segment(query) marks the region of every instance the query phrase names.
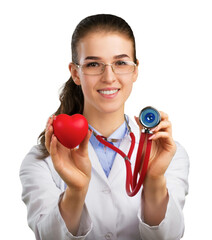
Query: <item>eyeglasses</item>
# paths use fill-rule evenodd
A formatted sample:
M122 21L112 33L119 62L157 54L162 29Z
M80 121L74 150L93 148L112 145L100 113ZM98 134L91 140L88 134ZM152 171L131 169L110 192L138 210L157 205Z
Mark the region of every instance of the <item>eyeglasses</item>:
M77 64L76 65L77 67L82 69L82 72L86 75L99 75L103 73L104 73L106 65L107 66L111 66L114 73L117 74L127 74L131 73L135 71L136 64L134 62L130 61L125 61L120 60L116 61L111 64L106 64L102 62L96 62L98 61L86 63L81 65Z

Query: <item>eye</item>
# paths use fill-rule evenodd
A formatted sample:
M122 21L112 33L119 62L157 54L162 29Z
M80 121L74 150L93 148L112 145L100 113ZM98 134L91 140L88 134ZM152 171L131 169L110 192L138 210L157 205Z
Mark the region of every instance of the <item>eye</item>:
M115 64L117 66L123 66L128 65L128 62L119 60L120 61L116 61Z
M86 68L95 68L100 66L101 64L97 62L91 62L84 65Z

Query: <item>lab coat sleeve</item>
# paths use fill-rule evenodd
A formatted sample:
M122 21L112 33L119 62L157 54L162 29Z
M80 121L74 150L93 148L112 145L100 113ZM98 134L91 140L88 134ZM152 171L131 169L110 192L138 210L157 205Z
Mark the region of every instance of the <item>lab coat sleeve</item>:
M167 170L165 175L167 183L168 195L169 193L169 199L166 212L165 217L162 221L158 226L150 226L146 224L143 220L142 213L142 206L139 210L138 216L139 220L139 227L141 238L143 240L177 240L182 238L184 231L184 219L182 210L184 206L185 201L185 197L188 192L188 183L189 163L188 156L185 150L180 144L176 142L177 150L175 155Z
M73 236L68 230L64 221L60 213L58 204L63 194L62 190L57 186L52 176L52 172L50 171L50 167L45 160L39 160L36 158L38 151L37 147L34 147L27 155L24 160L21 166L20 173L20 177L22 184L23 188L22 195L22 199L27 206L28 217L28 223L30 227L34 232L37 240L73 240L78 239L83 240L88 235L92 228L92 223L85 205L84 207L81 219L80 225L77 236Z

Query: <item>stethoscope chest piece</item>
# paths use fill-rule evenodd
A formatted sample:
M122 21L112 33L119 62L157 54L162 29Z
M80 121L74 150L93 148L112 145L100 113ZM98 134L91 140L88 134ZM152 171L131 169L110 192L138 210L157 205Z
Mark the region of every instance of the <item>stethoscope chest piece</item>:
M154 108L149 106L150 107L144 107L146 108L142 109L139 115L139 120L143 127L149 131L150 129L155 127L160 123L161 119L160 113Z

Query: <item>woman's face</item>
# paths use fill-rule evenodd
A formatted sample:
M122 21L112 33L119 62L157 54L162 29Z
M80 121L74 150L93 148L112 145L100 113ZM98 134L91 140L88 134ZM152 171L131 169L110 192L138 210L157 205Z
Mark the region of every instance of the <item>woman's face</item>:
M102 114L116 112L120 114L124 114L124 104L131 92L133 83L137 80L137 65L134 72L125 74L118 74L114 73L111 66L106 66L104 72L99 75L86 75L82 72L82 68L74 69L72 65L72 76L76 84L81 85L84 96L84 115L88 114L94 114L97 112ZM78 44L78 65L102 62L106 64L110 64L117 61L133 61L134 51L132 41L127 38L123 35L118 33L108 33L100 32L96 33L91 33L85 36Z

